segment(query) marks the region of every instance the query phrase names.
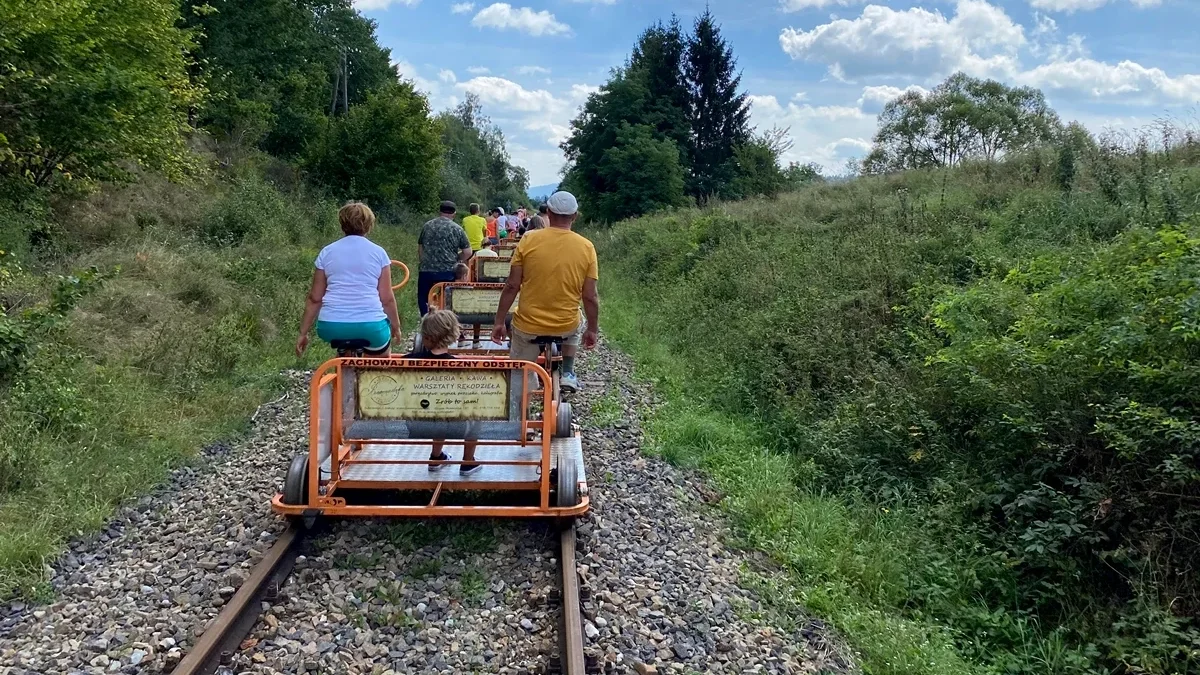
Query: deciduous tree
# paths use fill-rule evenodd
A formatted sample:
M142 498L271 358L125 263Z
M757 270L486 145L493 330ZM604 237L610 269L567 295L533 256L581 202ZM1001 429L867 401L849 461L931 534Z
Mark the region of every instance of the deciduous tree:
M394 204L416 209L431 206L438 192L443 155L438 126L430 116L428 101L407 82L400 82L370 94L364 103L352 107L347 115L328 120L318 142L311 148L308 164L315 178L337 190L341 197L363 199L385 206Z
M360 16L346 0L188 0L187 23L200 33L201 72L213 94L212 101L202 112L201 123L217 134L262 148L281 157L298 157L307 144L319 134L334 104L337 80L344 64L349 76L346 85L350 105L365 101L372 91L397 81L388 51L378 46L374 23Z
M875 173L933 166L954 166L967 159L981 159L990 162L1005 154L1019 151L1050 140L1060 126L1057 116L1048 106L1041 91L1026 87L1012 88L993 80L982 80L959 73L954 75L930 92L908 91L887 104L881 113L873 150L863 162L864 171Z
M602 220L614 221L668 207L686 204L683 169L680 165L678 149L671 141L657 138L652 127L623 124L616 134L614 145L606 150L598 167L599 175L608 189L597 197L595 203L595 215Z
M0 0L0 175L19 178L44 187L59 177L103 179L124 175L119 165L127 162L175 173L187 166L189 156L184 145L188 108L199 101L203 90L188 79L188 52L192 46L189 34L178 29L179 12L174 0Z
M438 114L437 120L441 126L441 137L445 150L445 161L442 172L443 176L442 197L462 203L475 202L492 206L511 208L527 201L528 175L523 168L512 166L506 147L503 132L483 114L481 102L475 94L468 94L467 98L455 108Z

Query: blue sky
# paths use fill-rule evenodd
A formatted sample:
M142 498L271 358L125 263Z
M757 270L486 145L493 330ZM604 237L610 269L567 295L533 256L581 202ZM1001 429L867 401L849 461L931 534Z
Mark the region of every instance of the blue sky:
M1144 127L1165 116L1196 125L1200 91L1200 0L710 0L511 0L507 3L448 0L355 0L356 7L379 23L379 36L403 74L428 94L435 110L453 106L471 91L481 96L488 115L504 129L514 161L530 170L532 185L556 182L564 160L558 146L579 106L624 60L639 33L652 22L677 14L687 26L709 4L743 69L743 87L753 100L753 122L761 129L788 127L795 145L786 159L821 164L830 174L839 172L847 159L863 155L875 128L875 117L885 100L910 87L931 88L955 70L1041 88L1062 118L1079 120L1096 132Z

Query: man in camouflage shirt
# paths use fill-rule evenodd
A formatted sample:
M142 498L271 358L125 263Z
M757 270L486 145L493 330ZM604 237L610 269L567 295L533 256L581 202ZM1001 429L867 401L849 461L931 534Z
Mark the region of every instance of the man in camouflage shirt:
M418 255L420 263L418 279L418 306L422 317L428 312L428 295L433 286L440 282L449 282L455 280L454 268L457 263L469 260L472 252L465 232L461 226L452 219L457 210L454 202L446 201L441 204L439 217L430 220L423 225L418 242Z

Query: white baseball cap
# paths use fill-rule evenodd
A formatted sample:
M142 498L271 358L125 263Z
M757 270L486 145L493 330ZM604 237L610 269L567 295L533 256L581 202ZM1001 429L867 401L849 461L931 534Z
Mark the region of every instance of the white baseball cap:
M573 215L577 213L578 209L578 202L574 195L565 191L558 191L551 195L547 200L546 204L551 212L560 215Z

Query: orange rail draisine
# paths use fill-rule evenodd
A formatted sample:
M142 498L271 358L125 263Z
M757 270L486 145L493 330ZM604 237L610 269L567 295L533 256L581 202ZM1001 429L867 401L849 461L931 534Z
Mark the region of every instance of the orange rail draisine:
M310 402L309 452L294 459L282 492L271 499L274 511L291 516L455 516L572 518L589 510L580 439L570 419L570 407L554 398L551 375L532 362L473 358L439 361L374 358L337 358L324 363L313 375ZM471 443L477 446L475 463L483 467L465 477L457 471L462 459L440 462L440 471L428 471L434 441L453 451ZM496 492L487 505L443 504L438 500L451 491ZM429 494L418 503L377 503L377 499L359 500L360 493L384 491Z

